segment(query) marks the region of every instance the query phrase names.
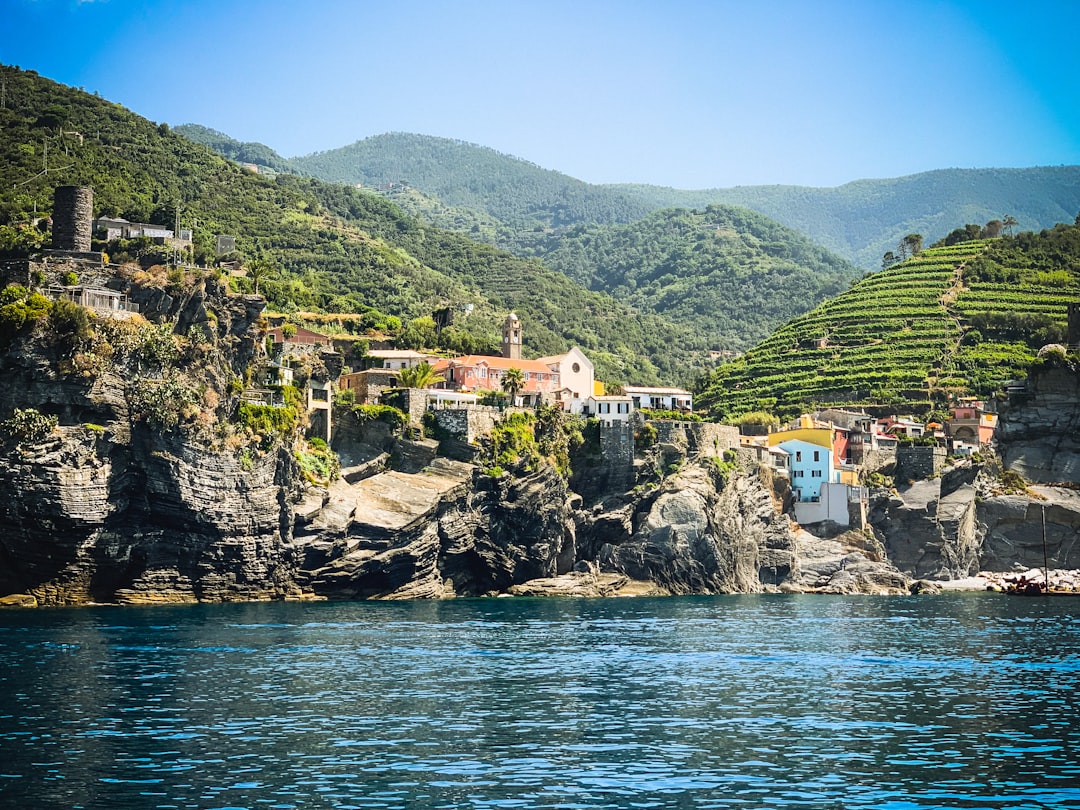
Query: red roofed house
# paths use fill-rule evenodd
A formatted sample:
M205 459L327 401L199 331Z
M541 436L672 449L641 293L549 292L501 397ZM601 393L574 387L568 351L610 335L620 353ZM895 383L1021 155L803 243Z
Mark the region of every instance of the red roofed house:
M310 345L321 345L331 346L331 340L328 336L297 326L295 335L286 338L283 333L283 327L279 327L269 330L268 334L275 345L284 343Z
M432 368L444 377L433 388L471 392L482 390L500 391L504 373L511 368L516 368L522 371L525 383L517 395L523 404L537 404L552 397L555 391L560 390L560 375L543 362L529 359L470 355L446 360L440 360Z

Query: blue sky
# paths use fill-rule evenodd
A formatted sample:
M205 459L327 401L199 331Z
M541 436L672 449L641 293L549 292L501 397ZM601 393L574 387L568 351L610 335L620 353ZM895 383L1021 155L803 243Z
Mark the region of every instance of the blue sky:
M902 176L932 169L1080 164L1080 0L1013 2L702 0L548 0L338 0L295 2L280 0L0 0L0 60L97 93L157 122L205 124L242 140L262 141L287 157L330 149L382 132L408 131L476 142L591 182L639 182L694 188L777 183L830 187L861 178Z

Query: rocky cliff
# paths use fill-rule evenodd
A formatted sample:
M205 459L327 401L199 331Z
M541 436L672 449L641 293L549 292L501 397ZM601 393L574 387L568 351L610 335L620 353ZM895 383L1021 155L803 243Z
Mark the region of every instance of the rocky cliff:
M693 594L770 591L905 593L913 579L961 578L982 569L1028 568L1042 563L1044 525L1049 562L1055 568L1080 568L1080 494L1062 486L1020 486L996 463L955 465L939 478L873 494L869 529L820 538L793 523L785 508L789 493L764 470L688 450L677 460L662 445L636 464L627 491L572 490L565 477L539 456L499 470L436 456L437 442L405 438L385 423L340 417L334 444L343 474L331 482L315 480L302 468L292 434L237 424L238 382L260 358L259 299L229 297L211 279L184 290L143 292L144 309L174 330L163 340L160 326L96 323L75 343L44 328L10 342L0 356L0 416L31 406L57 424L33 436L6 435L0 456L0 596L20 604L134 603L304 598L391 599L508 594ZM1028 406L1015 406L1004 419L1003 457L1035 479L1044 474L1059 484L1073 468L1072 437L1046 438L1047 429L1076 430L1075 371L1053 370L1034 384Z

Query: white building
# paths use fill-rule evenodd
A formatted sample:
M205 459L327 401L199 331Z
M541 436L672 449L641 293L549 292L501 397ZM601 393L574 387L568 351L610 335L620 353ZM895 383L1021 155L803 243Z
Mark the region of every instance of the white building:
M613 395L597 396L586 397L581 413L585 416L597 418L604 426L611 426L617 423L629 422L631 414L634 410L632 400L628 395Z
M624 386L625 393L632 398L634 407L640 409L679 410L691 411L693 407L692 402L692 393L683 389L675 388L632 386Z
M392 370L399 370L414 367L426 362L432 365L440 359L436 356L424 354L414 350L380 350L376 349L367 351L367 356L375 360L371 367Z
M571 413L580 413L587 398L594 395L595 378L593 364L578 346L562 355L538 358L543 363L559 374L561 389L555 393L557 400L561 402L564 409Z

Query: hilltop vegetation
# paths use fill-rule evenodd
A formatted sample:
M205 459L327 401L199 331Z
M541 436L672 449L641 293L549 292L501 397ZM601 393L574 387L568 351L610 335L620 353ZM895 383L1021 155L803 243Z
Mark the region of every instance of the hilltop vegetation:
M892 179L858 180L832 189L788 186L747 186L723 189L683 190L643 185L591 185L473 143L397 133L369 138L343 148L292 160L300 170L329 181L376 186L403 184L439 201L441 206L426 205L444 219L432 220L450 228L463 226L472 235L516 251L520 237L530 230L634 222L661 208L701 209L717 204L747 207L802 233L826 249L866 269L878 269L883 255L908 233L922 233L929 244L943 237L960 221L981 222L1012 215L1023 229L1039 230L1071 219L1080 208L1080 166L1009 169L946 169ZM454 209L468 209L481 217L476 221Z
M292 163L264 144L256 142L242 142L216 130L196 124L185 124L174 127L173 131L190 140L208 147L225 157L236 162L253 164L276 173L299 173Z
M484 147L449 139L403 133L391 133L368 138L341 148L292 159L292 163L303 172L331 182L378 187L399 183L419 189L449 206L467 208L484 213L515 229L542 227L557 228L584 222L629 222L646 215L652 207L620 192L595 186Z
M791 321L742 357L718 369L705 380L698 402L715 417L726 418L752 411L768 411L787 415L818 407L851 406L922 412L945 406L951 397L968 395L989 396L1000 390L1008 380L1024 377L1040 346L1065 339L1068 303L1080 300L1080 226L1061 225L1046 231L931 248L906 261L865 278L848 291Z
M592 186L491 150L455 141L393 133L362 141L345 148L294 160L292 165L328 180L376 186L389 199L423 220L505 248L518 255L532 257L594 291L606 293L643 315L658 315L689 329L699 340L698 348L737 350L748 348L786 320L844 288L861 273L852 265L813 245L808 239L753 212L716 205L703 212L679 210L648 213L645 206L630 203L625 195Z
M272 179L250 173L209 150L105 100L16 69L3 68L8 106L0 110L0 226L7 228L0 241L13 247L34 229L16 227L50 211L54 186L85 183L95 189L95 213L142 222L173 223L178 207L183 226L194 226L195 255L200 261L214 258L214 234L235 234L238 249L248 262L258 259L273 268L259 287L276 309L348 312L382 311L409 323L447 305L459 313L455 326L474 346L489 342L506 311L515 308L526 322L526 348L539 355L557 353L576 343L591 353L601 375L613 381L661 382L687 379L705 356L702 340L658 317L635 318L609 296L586 290L534 260L523 259L415 219L379 195L284 173ZM241 286L251 290L251 279L242 279ZM123 245L134 252L149 248Z
M904 234L921 233L930 243L944 237L958 221L983 222L1011 215L1021 228L1038 230L1071 220L1080 206L1080 165L1015 169L946 169L893 179L863 179L830 189L792 186L753 186L695 191L686 191L648 186L619 185L608 187L657 207L675 206L702 207L714 202L747 207L803 233L824 247L866 269L877 269L884 253L893 249Z
M773 329L825 299L849 288L862 272L782 225L746 209L713 205L700 212L666 208L630 225L578 226L562 233L537 236L529 251L542 257L545 263L591 289L604 290L642 313L660 313L705 337L711 349L744 350L767 337Z

